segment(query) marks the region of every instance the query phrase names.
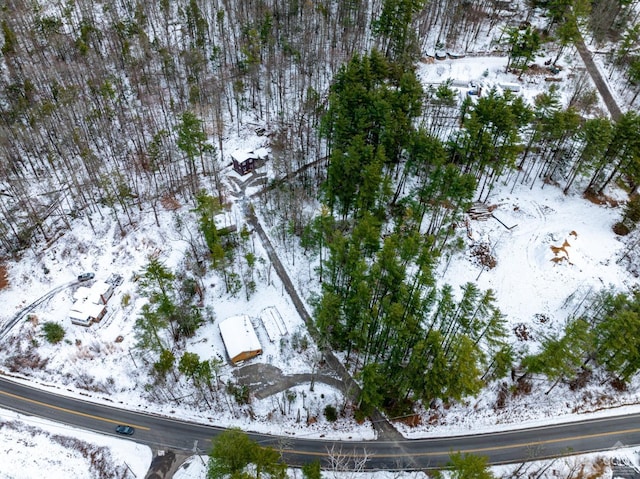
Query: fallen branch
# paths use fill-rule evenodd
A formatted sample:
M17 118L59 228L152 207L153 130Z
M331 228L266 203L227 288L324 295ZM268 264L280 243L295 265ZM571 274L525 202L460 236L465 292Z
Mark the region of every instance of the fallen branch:
M492 214L491 213L491 217L495 219L497 221L507 229L510 230L514 229L517 225L517 224L514 225L510 227L508 226L499 219Z

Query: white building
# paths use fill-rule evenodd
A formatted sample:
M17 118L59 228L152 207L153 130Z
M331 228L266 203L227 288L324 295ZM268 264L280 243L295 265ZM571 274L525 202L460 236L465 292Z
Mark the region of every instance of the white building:
M89 288L81 286L74 292L73 297L75 301L69 314L72 323L77 325L86 326L90 326L94 321L99 322L107 311L105 306L113 294L113 285L102 281L97 281Z
M84 300L86 301L77 301L73 306L68 316L73 324L84 326L90 326L94 321L98 322L103 318L106 312L106 307L102 304L95 304Z
M107 304L113 293L113 286L107 282L97 281L89 288L82 286L75 291L73 296L75 301L86 301L95 304Z

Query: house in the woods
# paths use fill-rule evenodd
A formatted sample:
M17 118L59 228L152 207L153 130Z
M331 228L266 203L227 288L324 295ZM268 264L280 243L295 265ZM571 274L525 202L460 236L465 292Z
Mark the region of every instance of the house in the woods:
M98 281L89 288L85 287L79 287L74 293L73 297L75 301L69 313L69 318L73 324L84 326L89 326L94 322L100 321L106 313L106 305L113 294L113 285L102 281Z
M104 304L95 304L87 300L78 301L73 305L71 310L69 313L69 317L72 323L81 326L89 326L94 322L98 322L103 318L106 313L106 308Z
M253 151L243 150L239 149L231 153L233 168L239 175L244 175L249 173L263 164L267 160L269 152L268 148L259 148Z
M113 293L113 286L107 282L98 281L89 288L85 287L79 287L73 295L75 301L87 301L94 304L107 304Z
M262 347L250 319L248 315L240 315L230 317L219 323L220 333L228 356L230 360L234 365L262 354Z

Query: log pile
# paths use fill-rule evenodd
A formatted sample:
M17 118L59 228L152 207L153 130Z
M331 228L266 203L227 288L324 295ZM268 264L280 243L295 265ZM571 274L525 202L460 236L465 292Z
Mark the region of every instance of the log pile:
M492 217L494 211L497 207L497 205L487 205L483 203L475 203L468 209L467 213L471 219L476 220L485 221Z

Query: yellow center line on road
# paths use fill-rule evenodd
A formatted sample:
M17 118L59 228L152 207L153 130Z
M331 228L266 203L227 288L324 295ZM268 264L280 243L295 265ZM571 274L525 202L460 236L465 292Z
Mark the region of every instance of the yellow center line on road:
M510 444L502 446L493 446L460 450L455 452L476 454L474 453L481 453L494 452L511 449L532 447L557 443L567 441L580 440L626 434L640 433L640 428L633 428L624 430L590 434L570 437L535 441L523 443ZM366 451L366 446L362 453L354 451L344 450L336 452L313 452L294 450L285 450L285 453L315 456L320 456L343 455L347 457L354 458L374 457L379 458L392 458L403 457L410 453L412 457L449 456L451 451L431 452L422 452L418 451L414 452L392 453L374 453L370 451ZM578 454L578 451L573 451L574 454ZM419 441L419 438L411 441ZM424 447L429 447L426 443Z
M109 423L118 425L123 423L121 421L117 421L98 416L80 412L64 408L39 401L28 398L3 391L0 391L0 394L24 401L59 411L64 412L75 415L89 418ZM150 428L142 426L136 425L132 425L132 427L143 430L150 430Z
M458 451L464 453L481 453L494 452L511 449L533 447L546 445L568 441L581 440L612 436L626 434L633 434L640 433L640 428L633 428L623 430L581 435L569 437L534 441L522 443L509 444L501 446L492 446L480 448L473 448ZM10 393L0 390L0 394L56 410L113 424L121 424L121 422L64 408ZM354 451L342 451L341 453L349 457L359 458L364 456L371 457L388 458L401 457L406 455L406 453L387 453L379 454L367 452L365 446L362 453ZM289 454L316 456L328 456L333 454L330 452L319 452L303 451L292 449L287 449L283 451ZM410 454L413 456L444 456L450 453L447 451L437 452L417 451ZM143 430L150 430L150 428L137 425L131 425L134 427ZM413 442L419 440L407 440ZM428 447L427 443L424 447Z
M528 447L545 445L568 441L580 440L611 436L623 434L627 434L640 433L640 428L635 428L624 430L590 434L561 438L535 441L524 443L507 445L503 446L469 449L461 452L473 453L484 452L497 451L506 449L510 449L522 447Z

